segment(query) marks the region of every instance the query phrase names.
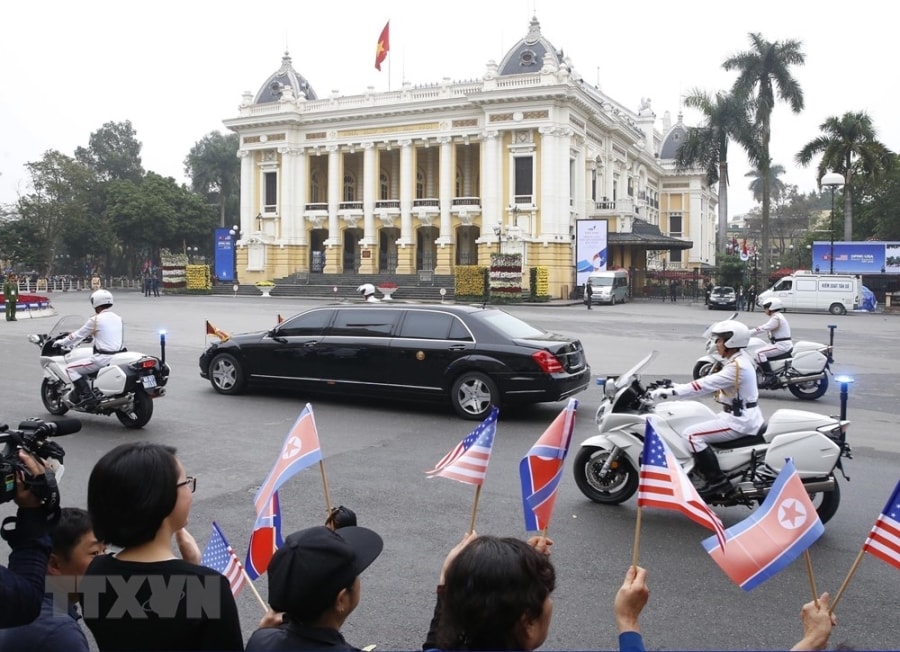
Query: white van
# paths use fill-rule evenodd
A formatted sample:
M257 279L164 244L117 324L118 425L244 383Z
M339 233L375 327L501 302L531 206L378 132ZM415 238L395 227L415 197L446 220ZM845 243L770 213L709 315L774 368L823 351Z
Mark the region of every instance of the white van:
M761 307L767 298L776 297L781 299L786 310L811 311L826 310L832 314L845 314L849 310L857 310L861 301L861 281L859 277L851 275L843 275L817 274L813 272L797 272L792 275L784 277L777 282L769 289L759 294L757 302Z
M593 291L592 298L592 304L607 303L613 305L617 303L624 303L628 301L628 273L624 270L612 270L608 271L600 271L591 273L588 279Z

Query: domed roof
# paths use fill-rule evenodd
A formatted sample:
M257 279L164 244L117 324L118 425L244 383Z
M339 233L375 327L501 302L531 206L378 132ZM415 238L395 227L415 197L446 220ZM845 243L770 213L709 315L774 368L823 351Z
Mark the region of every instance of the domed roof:
M309 100L318 100L316 93L305 78L293 69L291 57L287 51L285 51L280 69L270 76L261 87L254 100L254 104L276 102L281 100L283 91L288 87L292 90L294 97L303 97Z
M683 116L679 112L678 120L665 137L661 146L659 155L659 159L663 160L670 159L675 159L679 148L687 137L688 131L683 122Z
M563 60L563 55L561 51L557 51L549 41L541 35L540 25L536 17L532 17L527 35L508 51L498 67L498 76L540 72L542 68L545 54L549 53L554 59L555 66L559 67Z

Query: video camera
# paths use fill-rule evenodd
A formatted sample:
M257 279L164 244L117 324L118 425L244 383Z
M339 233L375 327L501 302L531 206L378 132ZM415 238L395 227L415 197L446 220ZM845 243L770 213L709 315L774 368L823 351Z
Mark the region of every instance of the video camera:
M67 418L50 421L33 418L21 422L16 430L11 430L7 424L0 424L0 443L3 447L0 456L0 504L12 500L16 494L16 474L21 471L25 479L25 485L42 503L49 513L59 508L59 494L56 478L57 469L60 474L65 453L62 447L47 438L75 433L81 430L81 422L77 419ZM24 463L18 456L21 449L45 462L48 471L42 476L36 477L31 474Z

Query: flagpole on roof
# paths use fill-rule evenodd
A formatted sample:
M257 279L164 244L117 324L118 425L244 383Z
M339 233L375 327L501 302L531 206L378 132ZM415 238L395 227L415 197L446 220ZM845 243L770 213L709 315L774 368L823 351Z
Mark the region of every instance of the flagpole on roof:
M865 548L861 548L848 574L839 589L834 600L831 604L829 611L829 614L833 613L843 593L857 569L865 552Z
M804 552L805 559L814 603L817 610L819 609L818 591L817 590L812 568L811 559L808 548Z
M472 534L474 532L475 522L478 504L482 485L478 484L476 487L475 495L468 534Z

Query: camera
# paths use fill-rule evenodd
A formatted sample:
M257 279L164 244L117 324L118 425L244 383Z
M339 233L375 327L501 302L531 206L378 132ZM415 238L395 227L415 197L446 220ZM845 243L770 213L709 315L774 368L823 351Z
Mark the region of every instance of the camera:
M48 512L56 510L59 506L59 493L56 481L56 471L61 472L65 452L61 446L48 438L78 432L81 428L81 421L69 418L50 421L33 418L19 423L18 428L14 430L5 424L0 425L0 482L0 504L12 500L16 494L16 476L20 471L24 475L26 487L41 501ZM49 470L42 476L33 476L19 457L20 449L45 462Z

